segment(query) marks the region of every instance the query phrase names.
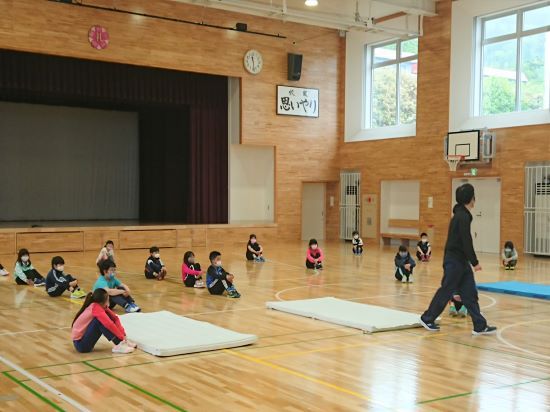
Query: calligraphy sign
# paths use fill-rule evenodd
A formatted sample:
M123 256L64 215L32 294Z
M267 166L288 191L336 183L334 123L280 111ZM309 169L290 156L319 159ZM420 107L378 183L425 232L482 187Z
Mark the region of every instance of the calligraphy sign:
M319 89L304 88L289 86L277 85L277 115L287 115L307 117L319 117Z

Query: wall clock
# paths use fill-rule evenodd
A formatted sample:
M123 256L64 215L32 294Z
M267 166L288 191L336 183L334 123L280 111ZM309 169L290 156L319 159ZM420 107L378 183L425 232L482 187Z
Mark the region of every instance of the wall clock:
M246 52L244 56L244 66L247 71L252 74L257 74L261 72L263 65L263 58L260 52L256 50L252 49Z

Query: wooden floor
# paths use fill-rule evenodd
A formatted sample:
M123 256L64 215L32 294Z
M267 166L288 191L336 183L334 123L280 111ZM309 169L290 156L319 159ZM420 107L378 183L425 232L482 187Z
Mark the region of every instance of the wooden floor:
M437 254L431 264L419 264L414 285L397 283L393 278L393 249L368 249L363 257L352 256L349 244L335 243L323 246L327 257L325 270L317 275L303 268L304 244L265 244L267 264L247 264L243 257L243 247L222 248L224 266L236 275L236 285L243 297L239 300L210 296L207 291L183 288L179 271L184 250L167 249L160 251L170 273L166 282L144 280L142 269L147 254L143 251L118 251L119 277L130 286L137 303L146 311L166 310L237 331L259 335L258 344L247 347L159 359L139 351L130 355L112 355L109 342L102 339L93 353L83 355L74 351L70 337L70 323L80 304L65 298L48 298L43 289L16 286L11 278L0 278L0 355L91 410L150 411L176 410L199 411L354 411L374 410L501 411L542 411L550 409L550 310L548 301L481 292L480 303L490 323L499 326L501 335L472 337L470 320L453 319L443 314L440 333L432 334L420 328L367 335L356 330L265 309L265 301L330 296L419 313L426 307L441 277L441 259ZM75 410L71 405L11 368L0 363L0 411L56 410ZM481 255L484 271L477 275L478 282L514 279L547 283L550 278L550 259L524 258L515 272L506 272L498 267L498 256ZM64 253L67 272L77 275L87 291L97 277L94 265L96 253ZM51 255L31 255L34 265L44 274L48 271ZM207 264L207 248L194 250L202 264ZM0 256L0 262L12 269L14 256Z

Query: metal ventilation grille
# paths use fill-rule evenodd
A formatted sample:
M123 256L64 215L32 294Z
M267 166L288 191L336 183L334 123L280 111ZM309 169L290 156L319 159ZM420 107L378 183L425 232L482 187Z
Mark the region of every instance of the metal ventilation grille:
M354 172L341 172L340 177L340 190L341 194L340 203L340 238L348 240L352 239L352 232L360 229L360 218L361 214L360 207L360 173Z
M550 256L550 163L527 165L525 168L525 194L524 217L524 252L539 255L546 255Z

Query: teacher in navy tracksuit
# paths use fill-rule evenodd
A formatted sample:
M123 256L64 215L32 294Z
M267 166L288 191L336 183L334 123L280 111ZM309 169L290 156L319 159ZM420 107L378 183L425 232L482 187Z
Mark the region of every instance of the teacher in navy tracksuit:
M470 212L475 204L475 198L474 187L467 183L459 187L456 191L456 204L453 210L453 216L450 222L444 256L443 263L444 274L441 282L441 286L435 294L428 308L421 316L421 323L428 331L439 331L439 327L435 322L437 317L441 314L454 293L459 294L472 319L473 325L472 335L494 334L497 328L493 326L489 326L480 311L477 289L473 273L482 270L474 250L471 231L472 216Z

